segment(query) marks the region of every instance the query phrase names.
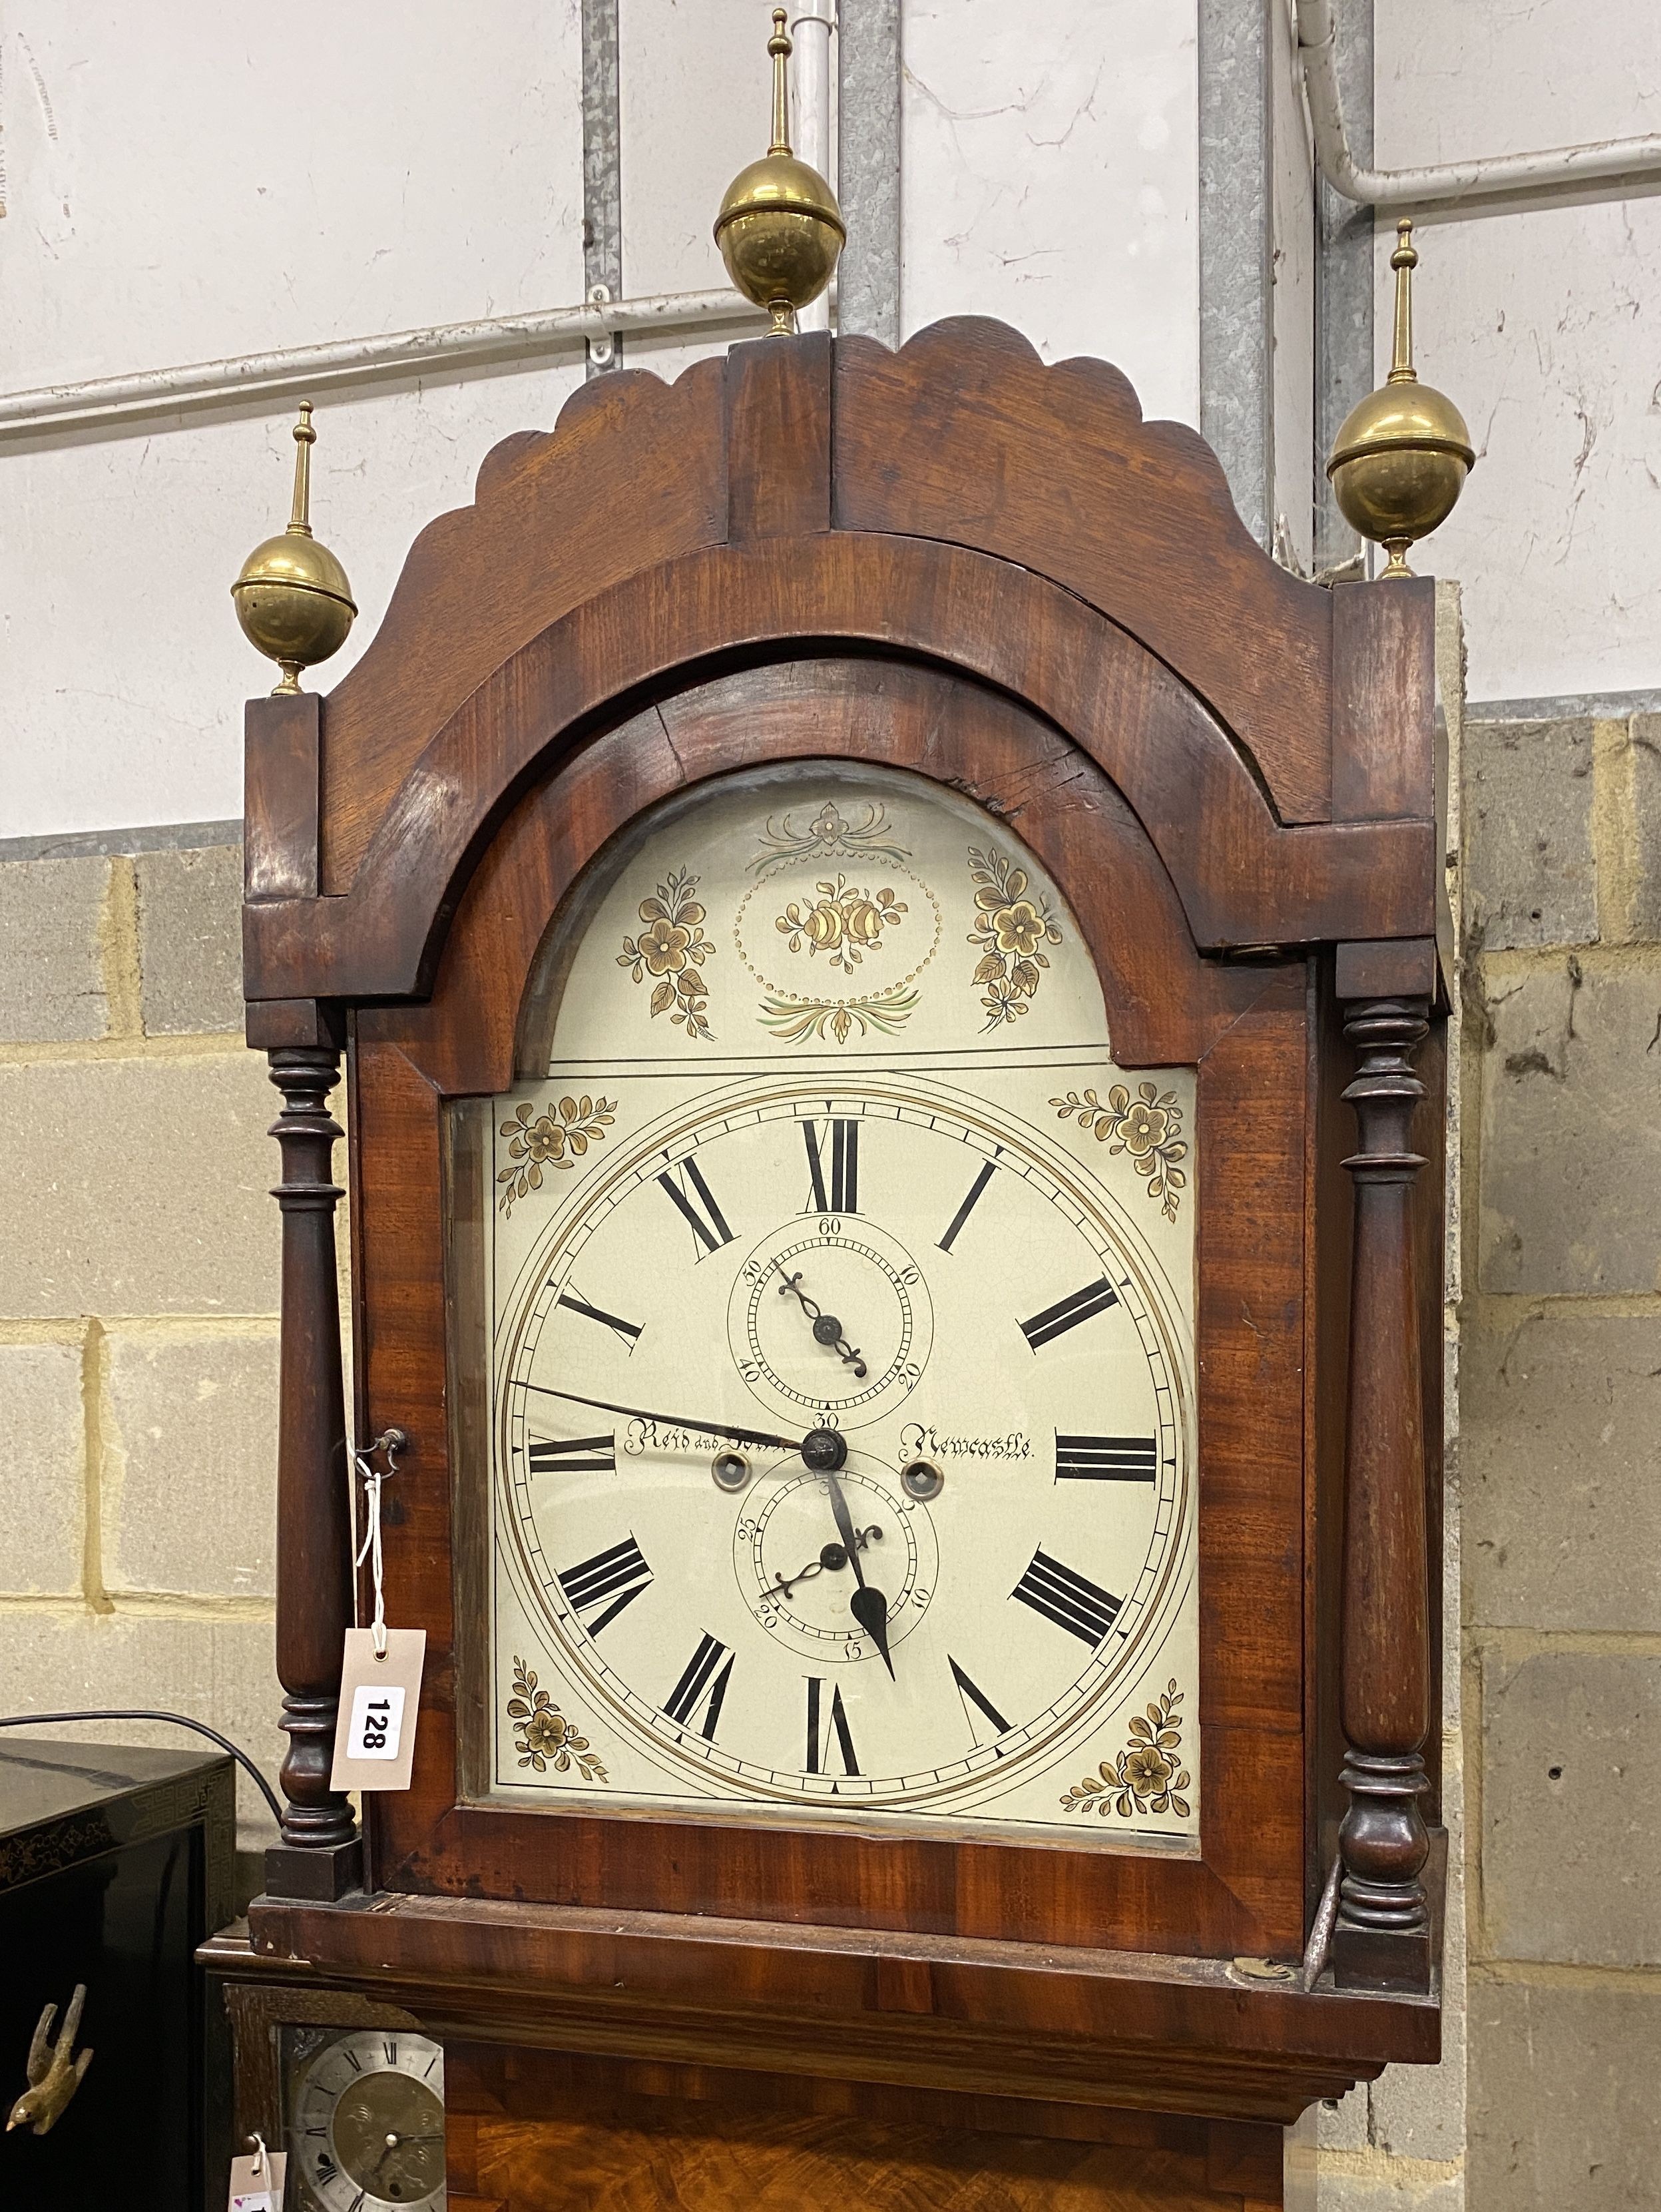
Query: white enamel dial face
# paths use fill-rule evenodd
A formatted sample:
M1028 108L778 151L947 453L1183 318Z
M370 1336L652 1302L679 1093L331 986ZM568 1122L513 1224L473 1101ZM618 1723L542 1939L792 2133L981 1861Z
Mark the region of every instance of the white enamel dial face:
M597 904L567 975L555 1044L607 1040L493 1102L476 1162L488 1220L495 1791L669 1812L1109 1841L1190 1843L1197 1832L1190 1071L1122 1071L1110 1059L1095 975L1070 915L1020 846L963 804L897 775L832 776L809 768L779 790L729 786L652 832ZM820 986L840 946L850 1015L777 1016L785 987ZM761 964L760 909L784 950L781 975Z
M290 2121L290 2144L310 2198L326 2212L440 2212L446 2203L442 2050L417 2033L391 2029L356 2031L336 2037L309 2061L297 2084Z

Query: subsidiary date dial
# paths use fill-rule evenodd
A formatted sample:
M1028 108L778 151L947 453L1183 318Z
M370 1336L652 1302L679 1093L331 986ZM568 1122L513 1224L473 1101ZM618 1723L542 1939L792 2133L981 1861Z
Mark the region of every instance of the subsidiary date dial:
M772 1479L756 1482L734 1532L734 1566L740 1586L752 1601L755 1620L778 1646L819 1663L846 1666L872 1656L873 1641L851 1612L852 1568L857 1558L886 1601L888 1649L894 1651L919 1625L932 1596L940 1558L928 1507L905 1496L899 1483L883 1465L853 1454L839 1475L856 1540L852 1547L825 1531L830 1514L826 1479L804 1465L785 1463Z

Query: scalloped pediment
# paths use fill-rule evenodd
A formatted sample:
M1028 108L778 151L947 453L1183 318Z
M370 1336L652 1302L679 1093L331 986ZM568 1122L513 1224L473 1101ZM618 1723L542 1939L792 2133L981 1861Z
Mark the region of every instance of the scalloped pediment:
M344 891L415 762L473 690L551 624L623 580L730 539L823 530L931 538L987 553L1057 582L1136 637L1196 691L1246 758L1282 822L1320 822L1332 811L1333 595L1292 579L1257 547L1235 514L1219 463L1195 431L1176 422L1144 422L1131 385L1114 368L1085 358L1046 367L1019 333L989 319L957 318L920 332L896 354L866 338L755 341L692 368L671 386L638 370L594 380L568 402L552 432L520 434L494 448L479 471L474 504L436 519L415 542L377 638L324 703L318 878L324 891Z

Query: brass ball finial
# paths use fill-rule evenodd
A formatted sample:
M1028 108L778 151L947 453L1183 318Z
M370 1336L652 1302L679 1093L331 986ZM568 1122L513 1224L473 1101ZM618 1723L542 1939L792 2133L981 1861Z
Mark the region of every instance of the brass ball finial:
M263 541L249 556L231 590L239 624L256 649L278 663L282 673L272 696L298 693L300 670L326 660L343 645L357 611L345 572L336 556L313 538L309 523L310 449L316 441L312 402L305 401L293 434L297 447L292 515L285 532Z
M725 191L714 227L714 236L735 287L770 314L772 332L789 335L795 328L796 312L817 298L829 283L847 234L835 196L824 177L791 153L789 141L787 64L792 48L785 8L774 7L767 51L773 60L773 131L768 153L741 170Z
M1412 364L1411 274L1420 258L1412 243L1412 221L1403 216L1390 264L1397 275L1392 364L1386 382L1356 404L1339 431L1325 470L1342 514L1360 535L1385 546L1390 556L1380 579L1409 575L1405 556L1409 546L1436 529L1453 510L1476 457L1464 419L1450 398L1420 382Z

